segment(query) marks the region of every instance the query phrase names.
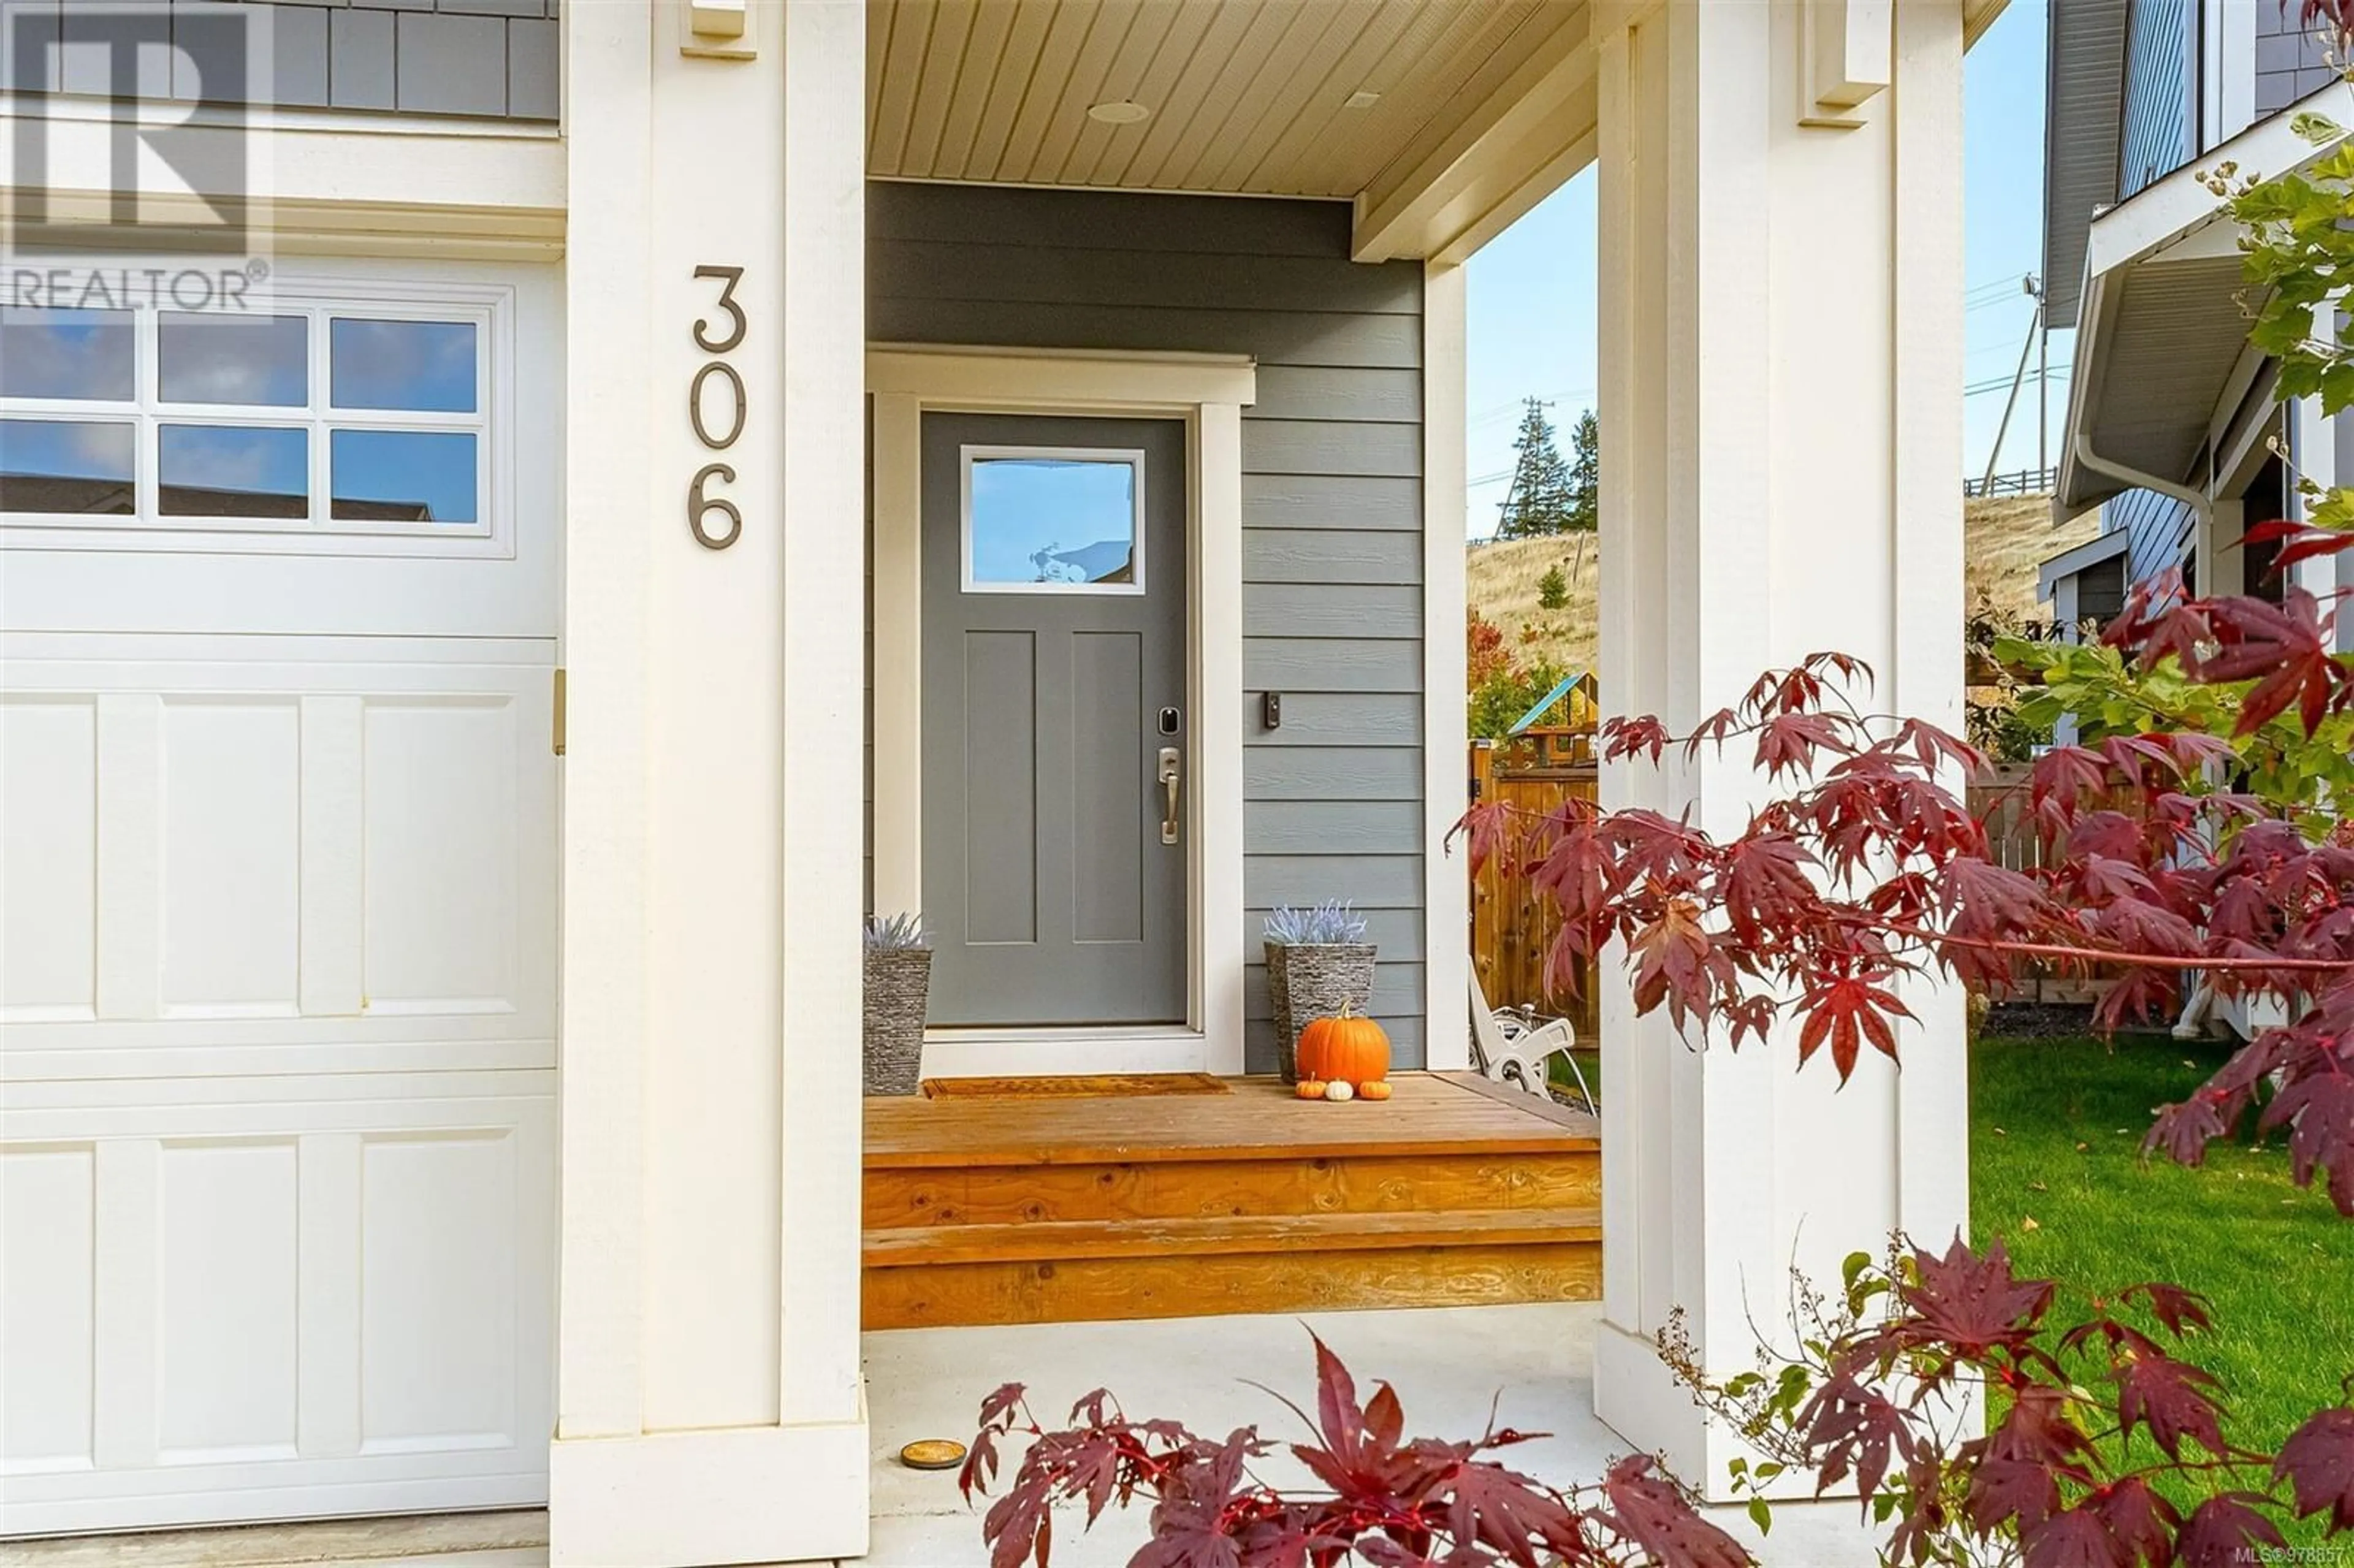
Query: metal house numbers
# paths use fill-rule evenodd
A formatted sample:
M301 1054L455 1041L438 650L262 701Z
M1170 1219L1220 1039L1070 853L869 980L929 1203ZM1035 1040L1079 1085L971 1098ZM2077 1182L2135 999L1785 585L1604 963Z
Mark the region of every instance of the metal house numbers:
M748 413L746 390L737 371L725 358L714 357L699 366L689 386L688 409L695 434L707 450L725 452L741 437ZM743 529L740 508L726 498L705 495L705 486L715 479L730 484L737 481L737 471L727 462L716 461L704 465L692 478L687 490L687 521L697 543L711 550L723 550L736 543ZM743 344L748 325L745 311L733 296L744 272L743 267L701 265L695 268L694 278L722 281L716 305L726 314L726 331L717 334L709 318L698 318L693 326L693 339L697 347L712 356L725 355ZM706 398L721 396L711 385L722 382L732 401L725 425L716 431L706 417ZM725 532L715 533L705 524L714 513L725 518Z

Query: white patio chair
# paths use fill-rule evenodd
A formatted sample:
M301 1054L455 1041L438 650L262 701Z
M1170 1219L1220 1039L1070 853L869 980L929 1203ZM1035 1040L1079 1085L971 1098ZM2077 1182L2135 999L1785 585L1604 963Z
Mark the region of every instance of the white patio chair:
M1469 978L1474 1060L1482 1075L1551 1100L1550 1063L1556 1055L1564 1062L1588 1114L1599 1115L1596 1103L1572 1050L1575 1041L1575 1028L1565 1017L1540 1021L1530 1007L1494 1009L1488 1003L1475 968Z

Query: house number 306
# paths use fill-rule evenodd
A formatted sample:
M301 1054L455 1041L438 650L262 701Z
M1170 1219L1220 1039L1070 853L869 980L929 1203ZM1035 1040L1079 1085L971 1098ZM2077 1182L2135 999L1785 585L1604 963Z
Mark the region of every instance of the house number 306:
M689 386L688 407L693 431L706 449L725 452L742 436L748 415L747 395L739 375L723 356L738 347L746 338L748 316L734 296L745 269L705 264L695 268L694 278L721 281L716 309L724 314L724 331L707 317L695 320L692 335L696 347L713 357L699 366ZM737 478L734 467L723 461L705 464L692 478L687 492L687 519L695 541L710 550L723 550L736 543L742 531L742 513L731 500L705 493L713 480L733 484ZM708 418L713 401L725 401L726 418L716 430ZM709 523L714 514L725 519L723 531L714 532ZM713 387L714 382L724 384L724 392Z

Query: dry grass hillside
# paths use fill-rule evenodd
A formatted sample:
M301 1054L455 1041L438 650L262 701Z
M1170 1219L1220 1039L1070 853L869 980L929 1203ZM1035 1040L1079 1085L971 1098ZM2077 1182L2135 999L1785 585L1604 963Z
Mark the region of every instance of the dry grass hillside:
M1568 669L1590 669L1594 661L1597 563L1592 536L1569 535L1471 545L1467 562L1468 601L1474 609L1501 628L1519 658L1544 655ZM1967 549L1965 573L1965 605L1975 605L1982 592L1999 606L2028 618L2036 614L2036 568L2042 559L2092 538L2097 530L2097 514L2086 513L2061 528L2052 527L2047 496L1973 499L1966 503ZM1540 607L1540 581L1549 567L1560 565L1568 586L1567 603L1558 611Z

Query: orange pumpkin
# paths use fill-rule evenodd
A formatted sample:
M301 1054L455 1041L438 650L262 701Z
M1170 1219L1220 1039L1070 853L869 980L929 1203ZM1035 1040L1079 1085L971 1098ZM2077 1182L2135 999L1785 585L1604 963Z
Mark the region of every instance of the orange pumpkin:
M1327 1086L1323 1082L1311 1078L1303 1078L1297 1083L1295 1089L1296 1097L1303 1100L1320 1100L1323 1098Z
M1385 1079L1389 1069L1390 1045L1385 1033L1376 1022L1357 1014L1345 1004L1340 1015L1314 1020L1301 1031L1296 1054L1300 1076L1360 1085Z
M1369 1101L1382 1101L1391 1099L1393 1092L1392 1085L1387 1080L1376 1080L1361 1085L1358 1092L1361 1097Z

